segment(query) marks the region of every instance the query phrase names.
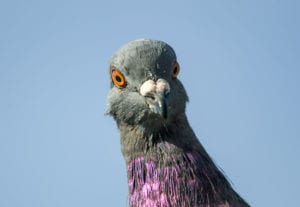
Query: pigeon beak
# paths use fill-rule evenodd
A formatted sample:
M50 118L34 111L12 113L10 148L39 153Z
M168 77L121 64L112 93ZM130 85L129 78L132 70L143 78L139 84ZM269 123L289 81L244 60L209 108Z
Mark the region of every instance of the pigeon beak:
M154 94L154 101L151 103L150 104L148 100L149 107L153 112L158 114L165 119L167 118L168 114L167 106L167 102L166 97L161 95L162 94Z
M144 82L140 88L140 94L145 97L145 100L149 107L151 111L157 114L158 114L165 119L168 117L168 96L170 92L170 88L169 84L166 80L162 79L158 79L155 83L153 80L148 80Z

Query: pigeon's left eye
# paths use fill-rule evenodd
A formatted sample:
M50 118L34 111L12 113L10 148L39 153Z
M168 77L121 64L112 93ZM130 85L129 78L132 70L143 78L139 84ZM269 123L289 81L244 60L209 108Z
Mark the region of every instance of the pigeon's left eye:
M179 73L180 69L180 67L178 63L179 62L175 62L174 66L173 64L172 78L175 79Z
M126 85L126 81L124 76L120 71L116 70L112 70L112 75L111 73L113 83L118 87L122 88L123 87Z

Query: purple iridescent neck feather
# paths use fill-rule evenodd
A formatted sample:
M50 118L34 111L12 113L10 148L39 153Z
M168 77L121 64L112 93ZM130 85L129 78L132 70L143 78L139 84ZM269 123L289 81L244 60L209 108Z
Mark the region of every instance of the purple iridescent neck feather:
M143 130L139 128L127 125L119 124L121 135L122 150L126 161L127 167L128 180L130 199L130 206L135 207L143 206L148 207L165 206L163 207L184 206L248 206L231 187L229 183L220 171L215 165L195 136L192 130L189 126L185 117L175 123L173 128L165 128L156 133L145 134ZM185 126L185 130L181 129Z

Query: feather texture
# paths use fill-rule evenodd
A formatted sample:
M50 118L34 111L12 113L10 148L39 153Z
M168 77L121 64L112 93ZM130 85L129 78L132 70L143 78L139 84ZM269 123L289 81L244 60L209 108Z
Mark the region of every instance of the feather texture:
M180 81L172 76L173 65L177 62L175 53L171 47L164 42L153 40L139 40L131 42L120 49L112 58L110 65L110 72L117 68L127 80L127 86L122 88L111 85L108 113L114 117L120 131L122 152L126 161L129 191L129 202L131 207L175 207L195 206L212 207L239 206L243 207L249 206L233 189L223 174L214 163L197 138L190 126L185 114L185 106L188 98L184 88ZM157 107L163 107L164 113Z

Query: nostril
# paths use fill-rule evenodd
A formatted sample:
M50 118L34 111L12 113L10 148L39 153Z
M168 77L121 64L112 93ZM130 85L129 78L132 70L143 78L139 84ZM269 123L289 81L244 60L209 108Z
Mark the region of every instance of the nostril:
M144 97L151 100L155 100L155 96L152 94L146 94Z
M170 91L165 91L164 93L164 97L167 98L169 97Z

